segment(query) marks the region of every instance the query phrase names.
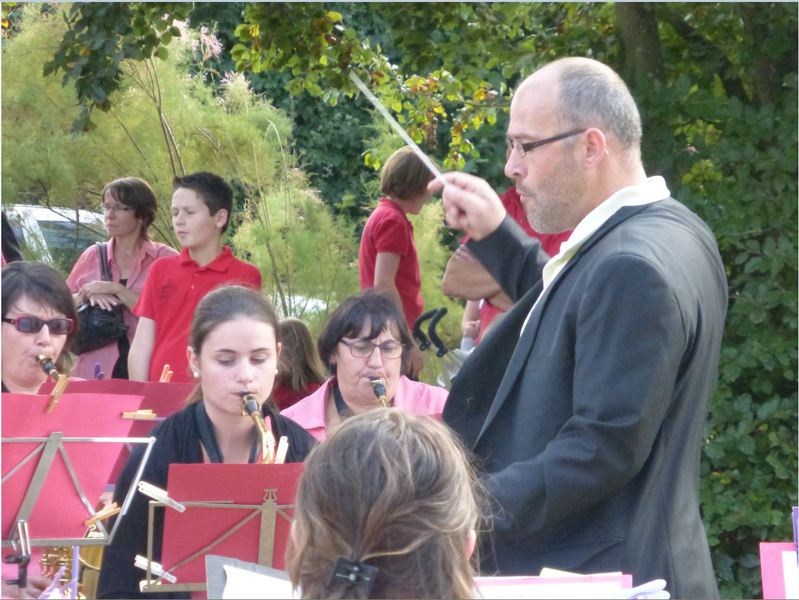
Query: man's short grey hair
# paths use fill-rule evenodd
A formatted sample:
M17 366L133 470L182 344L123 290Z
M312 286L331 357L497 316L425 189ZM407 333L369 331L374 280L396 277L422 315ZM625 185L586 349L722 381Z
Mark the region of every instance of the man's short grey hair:
M607 66L594 60L579 58L567 58L556 62L560 72L559 117L565 128L597 127L615 136L620 142L623 149L639 149L642 135L641 118L635 102L627 86L617 73Z

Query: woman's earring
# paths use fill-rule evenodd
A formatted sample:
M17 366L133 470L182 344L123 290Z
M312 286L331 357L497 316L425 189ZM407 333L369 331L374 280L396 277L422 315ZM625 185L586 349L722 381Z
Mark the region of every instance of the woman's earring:
M275 368L275 374L278 374L279 373L279 369L277 368Z
M194 370L192 371L194 379L198 379L200 375L199 371L198 370Z

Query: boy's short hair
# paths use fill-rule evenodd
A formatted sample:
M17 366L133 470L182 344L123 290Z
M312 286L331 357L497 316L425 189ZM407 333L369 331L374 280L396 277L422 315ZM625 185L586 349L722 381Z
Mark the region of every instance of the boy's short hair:
M384 195L400 200L410 200L426 192L428 183L435 177L412 149L406 146L393 153L386 162L381 172L381 190Z
M191 189L200 197L208 208L211 215L215 215L220 209L225 209L227 213L227 218L222 230L222 234L226 231L232 213L233 199L233 191L223 178L210 172L196 172L180 177L175 177L173 181L173 192L179 188Z

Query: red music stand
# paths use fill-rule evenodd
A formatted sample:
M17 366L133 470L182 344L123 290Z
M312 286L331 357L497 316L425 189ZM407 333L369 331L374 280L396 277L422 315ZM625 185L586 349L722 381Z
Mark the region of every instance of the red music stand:
M157 417L128 420L130 428L127 436L132 437L148 437L153 427L174 413L185 407L187 400L197 385L193 383L168 383L132 381L117 379L108 380L92 380L70 381L67 392L111 393L116 394L135 394L143 397L138 410L151 410ZM111 474L109 482L116 482L130 455L127 445L120 454Z
M71 394L80 393L126 395L135 395L143 397L140 408L152 410L158 418L135 421L129 433L131 437L145 436L155 424L183 408L196 387L195 383L176 383L146 382L117 379L100 380L70 380L65 392ZM49 393L53 386L51 381L41 388L41 393Z
M144 397L140 409L151 409L157 416L155 422L161 421L182 409L187 405L187 401L197 387L195 383L180 382L176 383L146 382L142 390ZM135 421L130 434L136 436L146 435L155 423L151 421Z
M86 528L84 521L95 515L94 505L108 482L110 473L125 442L148 444L145 455L149 455L154 438L132 438L128 436L132 422L121 419L122 410L138 410L143 399L138 395L76 394L65 393L51 413L46 412L49 395L2 394L2 546L15 546L19 522L27 521L32 546L104 545L110 542L117 526L109 533L100 522L99 527L101 535L95 538L83 538ZM123 504L122 513L126 511L132 497L131 493Z
M174 464L169 467L168 496L187 507L184 513L167 508L164 523L162 562L163 570L176 577L176 583L164 583L164 577L154 577L149 567L141 591L183 591L202 592L206 590L205 554L218 554L280 569L284 568L284 556L289 535L297 486L303 467L301 462L280 465L260 464L235 465L229 464ZM152 560L154 509L165 504L151 500L149 507L148 526L148 567Z
M70 379L64 393L87 393L110 394L137 395L144 395L143 391L148 382L126 380L120 379ZM54 387L54 383L49 379L40 389L40 394L50 393Z

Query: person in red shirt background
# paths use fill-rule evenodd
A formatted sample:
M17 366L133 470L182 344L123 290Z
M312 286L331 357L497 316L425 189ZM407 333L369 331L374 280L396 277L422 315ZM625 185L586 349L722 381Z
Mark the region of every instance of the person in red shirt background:
M370 215L362 234L359 251L359 271L361 291L372 288L391 297L403 313L409 329L413 328L415 320L423 313L420 270L412 225L406 214L418 214L431 195L427 190L428 184L434 176L409 147L403 147L392 154L381 171L381 190L383 194L376 209ZM418 347L414 346L411 353L410 375L416 377L421 370L423 359Z
M462 349L468 350L478 343L493 320L512 306L512 302L485 268L476 260L465 246L469 237L465 237L447 265L442 284L443 291L447 296L463 298L467 300L461 327L463 336ZM529 224L516 187L510 187L500 197L508 215L521 225L527 234L540 240L542 249L551 257L558 254L561 243L569 238L571 231L552 234L542 234L535 231Z

